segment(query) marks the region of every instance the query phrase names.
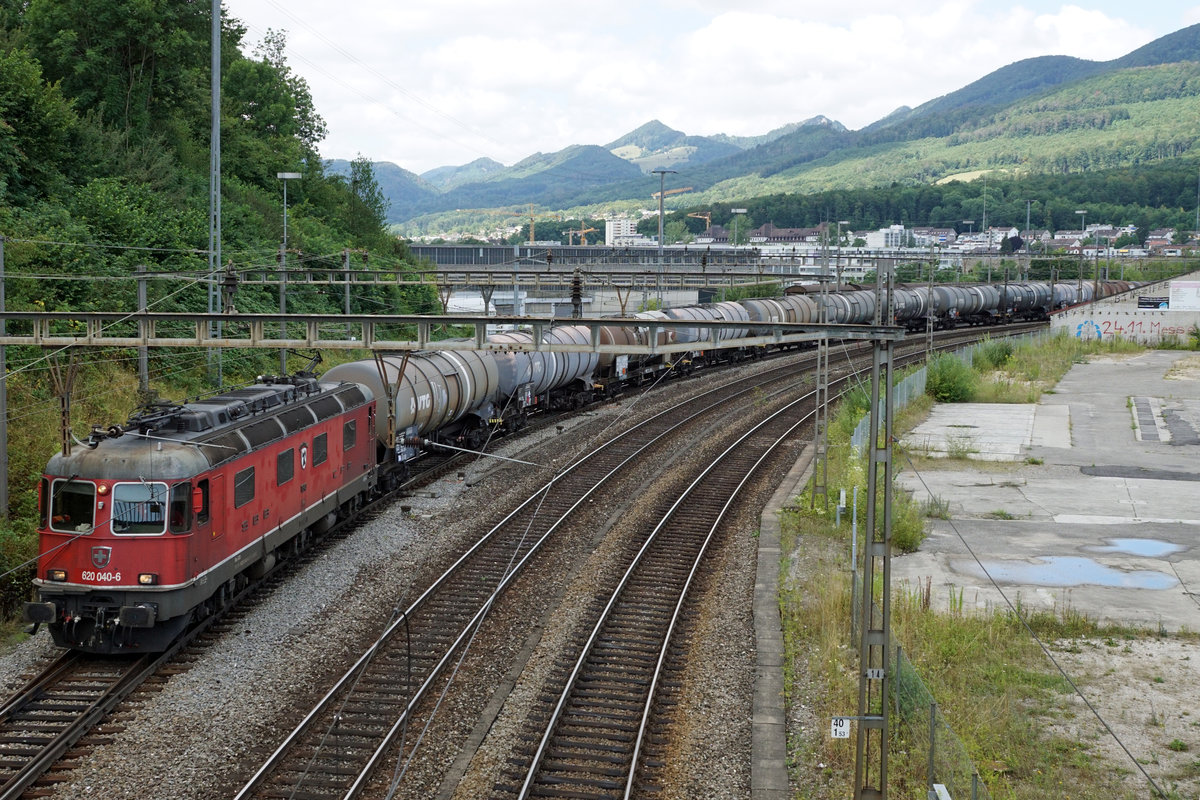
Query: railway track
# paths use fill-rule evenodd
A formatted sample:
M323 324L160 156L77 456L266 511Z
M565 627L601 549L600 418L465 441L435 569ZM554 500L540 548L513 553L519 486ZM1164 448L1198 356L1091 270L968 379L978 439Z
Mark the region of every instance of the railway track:
M578 657L563 671L561 692L536 712L526 739L537 744L526 748L528 764L510 770L507 780L497 785L493 797L628 798L633 792L644 745L655 722L655 704L673 640L691 590L700 575L701 566L741 493L776 449L813 417L815 390L792 401L740 436L678 493L652 528L633 538L643 541L585 638L577 644Z
M17 798L158 667L158 660L147 656L128 658L84 656L68 652L58 658L11 697L0 711L0 798Z
M670 434L703 423L706 411L729 406L731 400L762 390L763 374L719 386L638 424L573 462L495 526L412 604L393 620L379 640L353 665L276 750L237 795L238 800L272 797L358 797L389 749L414 722L416 709L425 697L436 694L439 679L453 669L455 655L467 643L496 600L534 556L601 487ZM780 386L793 386L804 367L797 363L774 368L768 381ZM411 680L397 681L397 675L412 675Z
M699 470L695 478L676 494L654 524L632 538L642 542L612 593L603 602L594 623L572 647L577 656L561 666L556 680L562 687L556 694L543 690L541 705L531 714L521 738L530 744L517 749L512 762L522 755L527 761L511 765L492 793L497 800L525 800L530 797L614 799L650 795L664 788L643 777L646 741L667 739L663 723L657 715L659 693L690 594L703 570L703 563L723 532L723 525L741 494L775 453L814 417L815 390L791 402L745 432ZM938 349L952 349L971 333L942 336ZM850 372L830 384L835 394L845 390L855 376ZM897 362L913 361L918 351L911 348Z
M237 800L271 797L359 797L392 748L424 718L421 703L437 695L463 646L469 642L497 599L545 543L608 482L663 437L698 418L702 412L731 405L734 398L757 392L762 399L762 374L705 393L630 430L570 465L499 523L401 614L395 616L381 637L352 665L268 758L237 795ZM941 338L958 340L978 333L949 332ZM794 372L798 366L775 368L771 373ZM911 345L913 353L922 353L922 345ZM789 392L795 388L794 378L788 377Z
M27 790L127 696L213 624L220 625L220 617L213 617L165 654L153 659L108 659L105 669L124 673L101 676L101 658L88 665L68 653L0 708L0 800L28 795ZM367 759L366 773L375 767L387 746L403 729L422 694L417 689L418 677L430 682L451 664L450 657L466 639L440 636L444 617L431 615L423 630L417 620L417 605L458 605L459 597L439 581L397 620L390 630L393 636L402 630L414 644L421 635L432 649L419 653L414 645L411 656L380 645L351 670L357 687L371 686L372 680L361 668L373 660L392 665L390 675L377 683L378 693L391 701L346 702L337 706L338 724L335 728L342 759L368 738L350 724L351 715L366 706L372 734L380 726L376 717L392 721ZM464 596L474 599L476 613L458 615L456 631L473 631L486 607L508 584L537 549L587 496L631 459L667 434L665 429L653 435L649 424L639 432L641 444L634 446L631 439L601 448L589 462L592 470L606 471L602 480L573 466L549 483L555 491L534 497L499 525L518 538L502 541L498 535L492 549L491 579L473 579L478 585ZM237 608L248 595L285 578L295 567L320 553L320 548L275 568L263 581L239 592ZM745 394L761 375L704 394L710 407L729 403L739 390ZM335 778L311 796L342 796L340 786L357 793L364 779L352 781ZM676 428L685 414L680 410L657 417L656 425ZM487 561L486 548L478 547L459 561ZM397 689L395 676L411 670L413 682ZM325 738L309 751L308 761L317 764L315 756L329 740ZM942 336L957 339L979 334L972 331L951 331ZM781 374L803 368L800 364L775 368L766 372ZM334 530L325 539L332 541L345 535L347 530ZM316 774L308 762L298 774ZM345 773L351 769L344 764L333 771ZM317 784L321 781L308 778L300 783ZM439 465L438 475L452 467ZM309 795L289 792L286 796L303 797Z

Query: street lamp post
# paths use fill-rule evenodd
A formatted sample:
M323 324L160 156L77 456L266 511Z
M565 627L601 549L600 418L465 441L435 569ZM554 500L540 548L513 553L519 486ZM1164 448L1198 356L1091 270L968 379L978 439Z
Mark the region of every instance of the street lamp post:
M651 171L652 174L660 175L660 191L658 195L658 265L659 269L658 288L658 303L660 311L663 306L663 292L662 285L664 274L664 259L663 250L664 244L663 240L664 234L664 212L663 207L665 183L665 174L676 174L678 171L659 168Z
M288 180L298 180L303 176L299 172L277 172L277 178L283 182L283 234L280 255L280 311L281 315L286 313L286 265L287 243L287 214L288 210L287 197L287 186ZM287 376L287 347L280 349L280 376ZM281 319L281 339L287 339L286 322Z
M849 225L849 221L839 220L837 223L837 248L835 258L835 262L836 284L839 289L842 283L842 267L840 259L840 252L842 245L841 225Z
M1083 242L1086 235L1086 209L1081 209L1074 212L1081 217L1081 232L1079 250L1079 256L1077 274L1077 300L1081 299L1082 289L1082 272L1083 254L1084 246Z
M736 248L738 241L738 215L740 215L748 213L748 209L744 208L734 208L729 210L734 215L733 222L734 226L733 239L731 243Z

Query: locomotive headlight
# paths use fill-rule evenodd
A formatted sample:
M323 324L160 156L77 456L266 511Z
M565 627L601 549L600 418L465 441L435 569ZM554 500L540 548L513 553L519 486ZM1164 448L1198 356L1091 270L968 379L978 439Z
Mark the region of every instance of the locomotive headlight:
M159 577L156 573L139 573L138 580L139 585L143 585L147 586L158 585Z
M110 488L105 484L101 483L97 485L97 493L102 496L107 494Z
M67 570L63 569L52 569L47 571L47 579L56 582L66 582L68 577Z

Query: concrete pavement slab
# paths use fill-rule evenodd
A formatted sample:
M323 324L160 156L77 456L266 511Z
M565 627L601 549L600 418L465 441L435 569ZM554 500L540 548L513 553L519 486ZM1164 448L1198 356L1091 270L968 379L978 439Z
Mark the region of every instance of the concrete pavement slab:
M1035 406L938 405L926 424L906 438L912 458L897 464L899 485L947 512L948 519L933 520L931 533L918 552L893 559L893 578L915 586L932 583L934 601L943 607L1003 607L1002 592L1027 608L1071 609L1103 621L1162 628L1200 630L1200 552L1200 366L1200 357L1179 352L1153 351L1131 357L1103 358L1073 367L1056 388ZM970 437L977 454L949 447L958 458L937 460L918 457L938 448L925 442L957 432ZM1007 464L988 464L964 457L985 454L1003 455Z

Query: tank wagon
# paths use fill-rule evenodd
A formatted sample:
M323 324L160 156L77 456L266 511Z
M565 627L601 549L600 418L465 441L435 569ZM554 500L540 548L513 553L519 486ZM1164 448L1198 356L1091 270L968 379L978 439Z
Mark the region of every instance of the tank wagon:
M717 334L722 339L743 337L759 323L820 323L823 302L828 323L872 323L876 308L873 292L855 288L823 296L811 293L644 312L596 331L602 345L693 343L696 349L669 360L660 355L512 351L512 346L533 341L529 332L498 333L488 338L489 350L439 351L346 363L329 369L319 381L311 372L284 378L262 378L255 384L191 403L156 405L139 410L122 425L94 429L85 444L50 459L39 485L39 555L34 583L39 598L24 605L25 620L46 626L57 645L94 653L164 650L190 623L221 609L249 581L354 514L366 502L395 488L424 441L478 449L492 435L518 429L538 410L576 408L665 374L678 374L723 355L738 359L764 350L716 349L709 328L652 329L656 320L724 320L745 324ZM895 294L896 323L912 327L974 325L1042 317L1059 307L1091 298L1092 284L1010 284L999 286L900 287ZM545 344L589 344L589 328L565 324L544 332ZM1103 282L1102 297L1133 287L1124 282Z

